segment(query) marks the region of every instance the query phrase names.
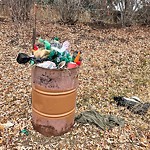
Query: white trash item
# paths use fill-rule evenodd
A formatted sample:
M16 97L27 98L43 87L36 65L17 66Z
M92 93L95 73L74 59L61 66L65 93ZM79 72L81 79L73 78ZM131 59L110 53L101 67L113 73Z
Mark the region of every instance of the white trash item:
M56 69L57 68L55 63L50 61L45 61L42 63L37 64L37 66L44 68L52 69Z

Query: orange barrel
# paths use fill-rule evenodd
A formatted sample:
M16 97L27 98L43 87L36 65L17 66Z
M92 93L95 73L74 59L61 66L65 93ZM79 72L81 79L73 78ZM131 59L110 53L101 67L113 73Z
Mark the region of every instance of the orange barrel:
M58 135L60 135L66 132L73 126L74 122L75 114L76 100L78 81L78 68L66 69L47 69L36 66L35 65L32 69L32 124L34 129L39 132L45 136Z

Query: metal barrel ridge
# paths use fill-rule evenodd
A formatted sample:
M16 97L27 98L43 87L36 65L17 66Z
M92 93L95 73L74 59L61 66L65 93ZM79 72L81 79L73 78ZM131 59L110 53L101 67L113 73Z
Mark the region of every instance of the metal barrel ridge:
M74 122L75 115L76 99L78 83L78 66L77 68L67 69L47 69L36 66L35 65L32 69L32 124L34 129L39 132L45 136L58 135L60 135L66 132L73 126Z

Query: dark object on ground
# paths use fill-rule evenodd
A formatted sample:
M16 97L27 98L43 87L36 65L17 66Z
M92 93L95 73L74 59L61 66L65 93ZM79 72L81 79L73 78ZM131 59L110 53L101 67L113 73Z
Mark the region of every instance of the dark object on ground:
M124 106L128 108L129 109L136 105L136 104L143 103L139 100L134 98L128 98L120 96L116 97L114 97L114 100L117 102L117 106Z
M147 103L135 105L131 110L133 113L141 115L146 114L150 106L150 103L149 102L145 102Z
M143 115L146 113L147 113L148 110L150 106L150 103L148 102L144 103L141 101L140 100L140 99L136 97L128 98L121 96L117 96L119 97L114 97L114 99L117 103L117 106L121 106L128 107L126 108L132 111L132 112L136 114Z
M116 116L110 115L103 115L98 112L93 110L94 111L86 111L79 114L75 119L75 121L79 122L77 123L87 124L85 123L93 124L104 130L108 128L109 129L114 128L112 127L118 126L123 127L124 125L124 119L120 118Z

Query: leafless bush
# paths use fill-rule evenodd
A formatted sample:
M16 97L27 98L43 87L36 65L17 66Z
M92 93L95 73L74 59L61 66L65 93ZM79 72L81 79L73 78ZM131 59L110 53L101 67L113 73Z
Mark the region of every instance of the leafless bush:
M5 4L6 4L9 9L10 15L13 21L25 21L29 19L29 15L31 7L32 7L33 1L34 0L3 0Z
M149 7L150 9L150 4L149 0L106 0L108 1L100 0L96 0L92 2L93 3L88 5L91 7L89 7L93 18L95 19L97 18L102 21L106 21L111 22L122 24L122 26L128 26L141 21L146 24L149 23L150 12ZM93 15L94 13L95 15L95 16Z
M148 0L110 0L109 9L110 7L112 12L116 11L121 13L120 14L118 12L117 15L119 14L119 16L118 15L121 24L123 25L121 26L131 25L138 21L136 20L139 19L143 19L143 16L147 21L148 15L147 10L145 9L146 7L144 6L148 5ZM138 18L137 17L138 14Z
M54 2L56 3L55 4L60 15L61 20L63 23L72 24L76 23L78 20L79 15L81 11L81 1L83 0L58 0Z
M107 5L107 1L105 0L86 0L86 2L84 2L82 6L87 10L88 10L91 16L91 20L103 20L105 17L106 19L106 17L108 13Z
M57 19L56 21L58 20L64 23L70 24L74 24L78 21L83 21L79 18L85 12L89 14L89 21L93 20L97 22L98 21L106 23L111 23L122 24L122 26L124 26L131 25L135 23L150 24L150 1L148 0L0 0L2 1L7 5L9 9L10 15L13 21L24 21L28 20L30 16L29 17L30 12L33 2L34 2L38 3L41 7L46 6L51 9L47 10L49 9L44 10L43 8L45 14L45 11L49 11L47 17L49 17L47 20L49 20L49 18L53 19L54 15L50 15L50 13L55 15ZM55 10L56 13L53 13L52 9Z
M150 25L150 5L146 5L148 6L145 6L137 11L137 12L134 19L137 23L144 25Z

